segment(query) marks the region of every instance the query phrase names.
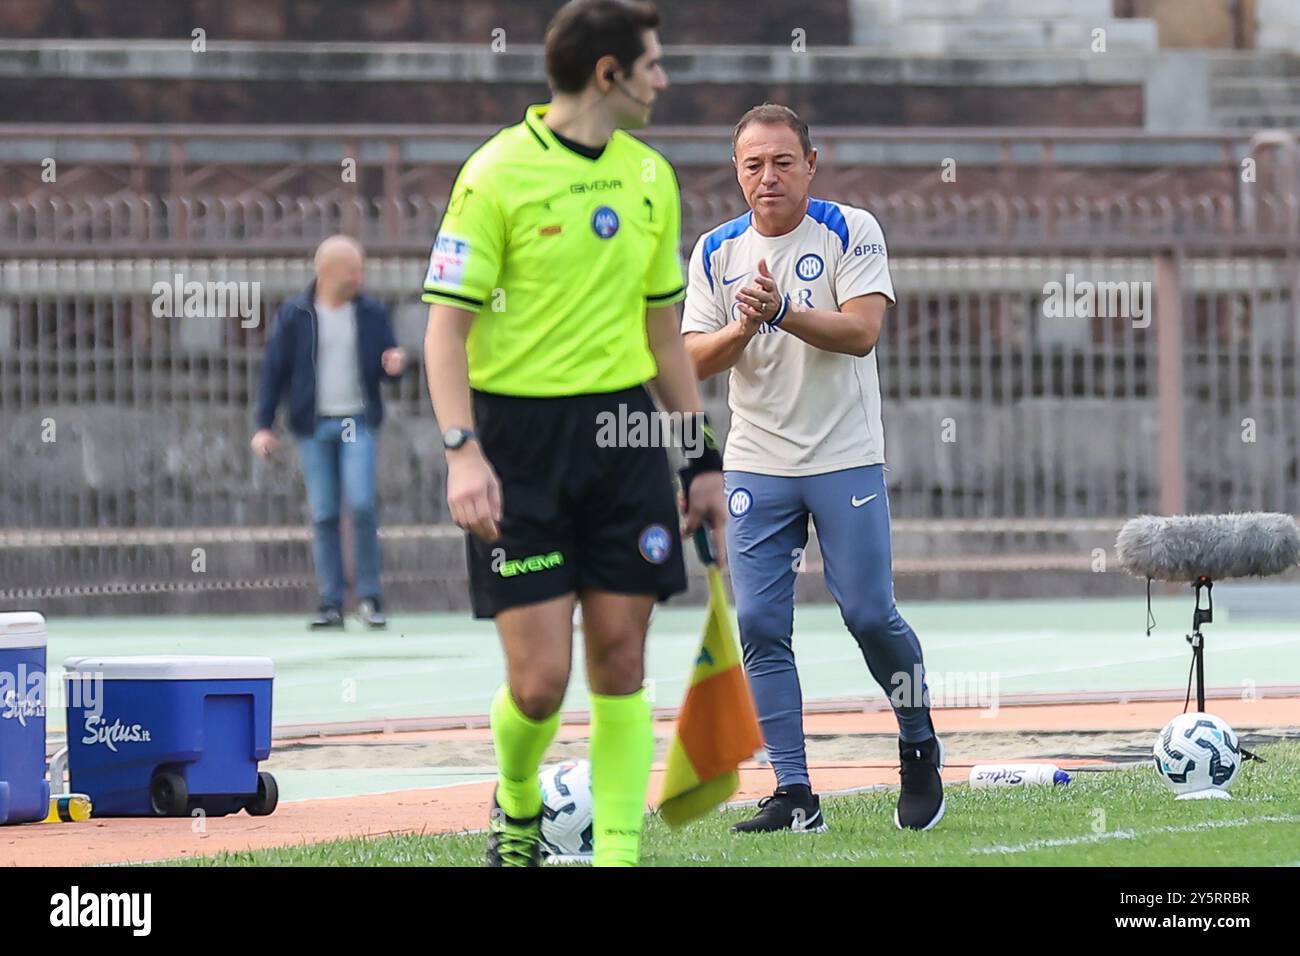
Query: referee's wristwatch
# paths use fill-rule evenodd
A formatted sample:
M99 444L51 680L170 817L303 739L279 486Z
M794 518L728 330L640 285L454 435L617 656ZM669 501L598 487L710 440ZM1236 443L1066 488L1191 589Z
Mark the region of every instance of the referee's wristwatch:
M447 430L442 436L443 445L445 450L458 450L471 440L477 440L477 436L473 430L465 428L454 427Z

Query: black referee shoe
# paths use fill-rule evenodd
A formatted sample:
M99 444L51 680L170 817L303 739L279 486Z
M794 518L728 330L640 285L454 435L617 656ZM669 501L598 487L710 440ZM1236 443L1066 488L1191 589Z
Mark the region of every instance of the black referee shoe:
M819 797L812 793L808 785L796 784L777 788L773 795L760 799L758 813L751 819L735 825L730 829L734 833L776 832L787 830L795 832L826 832L828 828L821 813Z
M900 743L900 764L901 788L894 819L896 826L900 829L929 830L937 824L945 813L945 802L941 774L944 757L944 747L936 735L916 744Z

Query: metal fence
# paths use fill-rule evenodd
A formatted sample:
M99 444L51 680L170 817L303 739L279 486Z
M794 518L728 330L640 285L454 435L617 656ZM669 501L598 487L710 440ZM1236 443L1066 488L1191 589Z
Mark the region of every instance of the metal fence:
M341 232L355 236L374 252L389 254L427 250L441 220L444 197L406 196L396 200L341 196L143 196L124 194L106 197L32 197L0 199L0 254L29 257L91 257L103 255L289 255L309 251L322 237ZM952 253L971 243L977 251L1020 252L1040 244L1077 249L1141 250L1164 244L1200 251L1275 246L1300 236L1300 203L1294 195L1165 197L1007 196L992 194L964 196L879 194L848 189L830 192L839 201L872 210L887 227L891 244L902 250ZM735 190L705 195L683 194L683 232L692 238L745 210Z
M895 512L920 518L1099 517L1162 509L1225 510L1254 507L1300 512L1296 478L1296 257L1073 256L1061 253L1042 256L895 257L892 266L898 297L878 348ZM302 519L302 498L291 456L271 466L253 462L247 446L265 328L280 300L307 285L309 268L303 260L202 261L117 260L92 263L5 263L0 269L0 442L5 478L0 494L0 527L155 527L295 524ZM442 462L420 372L412 370L389 394L391 416L384 438L381 488L389 520L404 524L443 521ZM418 301L423 259L379 259L370 263L369 288L392 308L400 339L418 355L426 309ZM249 317L157 316L155 282L168 283L165 299L183 283L239 282L258 291L257 312ZM1128 300L1097 303L1097 315L1079 315L1078 289L1117 286ZM718 416L724 419L725 379L718 376L705 389Z

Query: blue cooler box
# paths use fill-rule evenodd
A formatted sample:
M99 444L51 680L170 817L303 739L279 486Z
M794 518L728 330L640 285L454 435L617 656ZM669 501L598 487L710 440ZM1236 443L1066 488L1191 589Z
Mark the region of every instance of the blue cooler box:
M68 707L68 766L71 791L88 794L96 816L188 816L200 810L216 817L244 809L254 816L274 811L279 795L273 776L258 771L258 763L270 755L273 663L268 657L130 656L122 657L71 657L64 662Z
M44 616L35 612L0 613L0 825L44 820L49 810L49 785L45 778L46 632Z

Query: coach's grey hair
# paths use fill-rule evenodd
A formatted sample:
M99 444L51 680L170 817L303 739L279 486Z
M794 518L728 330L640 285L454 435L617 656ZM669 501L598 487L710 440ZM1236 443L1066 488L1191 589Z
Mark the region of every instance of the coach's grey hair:
M1215 580L1238 577L1275 575L1295 567L1300 559L1300 534L1293 516L1276 513L1241 513L1221 515L1160 516L1144 515L1126 522L1117 537L1116 549L1122 569L1136 576L1176 582L1191 582L1202 576Z
M790 108L780 104L764 103L749 110L742 116L733 131L733 158L738 138L746 127L754 123L778 125L785 125L795 132L799 139L805 157L811 154L813 149L808 125Z

